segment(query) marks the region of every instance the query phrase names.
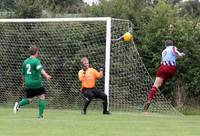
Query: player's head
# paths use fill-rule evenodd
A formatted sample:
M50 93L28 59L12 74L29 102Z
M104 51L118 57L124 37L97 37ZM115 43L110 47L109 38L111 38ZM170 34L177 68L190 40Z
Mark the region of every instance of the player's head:
M81 60L81 64L84 71L88 69L89 67L89 61L87 57L83 57Z
M173 41L171 40L166 40L165 43L165 47L169 46L173 46Z
M29 54L32 56L36 56L34 55L38 56L39 48L34 46L33 46L29 48Z

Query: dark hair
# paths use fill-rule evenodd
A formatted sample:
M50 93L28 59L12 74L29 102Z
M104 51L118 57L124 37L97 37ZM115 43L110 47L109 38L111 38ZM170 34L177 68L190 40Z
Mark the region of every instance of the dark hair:
M171 40L166 40L165 42L165 46L173 46L173 41Z
M29 54L31 55L35 55L39 49L38 47L32 46L34 47L30 47L29 50Z

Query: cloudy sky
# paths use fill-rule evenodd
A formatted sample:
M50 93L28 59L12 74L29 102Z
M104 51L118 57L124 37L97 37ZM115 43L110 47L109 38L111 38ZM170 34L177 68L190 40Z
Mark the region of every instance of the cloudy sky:
M99 2L97 1L99 0L82 0L85 2L89 4L90 5L94 2L95 3Z

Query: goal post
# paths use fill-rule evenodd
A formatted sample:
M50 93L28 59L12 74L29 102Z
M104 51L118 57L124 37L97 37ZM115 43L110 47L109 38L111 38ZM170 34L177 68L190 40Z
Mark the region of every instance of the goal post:
M106 56L105 61L105 85L104 89L105 93L107 96L108 103L107 110L109 110L109 87L110 79L109 81L110 71L110 58L111 42L111 24L112 26L111 22L111 18L107 18L106 27L106 54L105 58Z
M44 67L53 78L51 81L43 81L47 92L47 103L49 108L81 109L82 105L82 98L79 91L81 85L78 79L78 72L81 68L80 63L80 59L85 56L89 58L91 67L98 69L103 63L105 66L105 74L104 79L97 81L96 86L108 95L109 109L112 111L116 111L143 112L143 105L145 101L149 90L153 82L140 57L136 47L129 43L125 43L122 39L114 42L110 39L117 39L126 32L132 32L133 26L129 20L115 19L108 17L91 17L89 18L51 18L29 19L0 19L0 82L1 80L0 86L1 90L0 95L0 105L10 105L24 96L23 88L20 84L21 76L21 66L24 59L28 57L27 49L32 45L37 45L40 49L40 58ZM153 112L178 114L178 113L164 96L159 91L150 109ZM101 101L97 100L94 100L88 108L100 110L102 108Z

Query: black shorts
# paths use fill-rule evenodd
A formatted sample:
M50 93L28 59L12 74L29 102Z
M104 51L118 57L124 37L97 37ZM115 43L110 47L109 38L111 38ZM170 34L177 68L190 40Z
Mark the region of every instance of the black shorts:
M24 90L26 91L26 97L28 98L32 98L36 96L38 96L44 94L45 94L45 90L44 87L39 87L41 88L33 89L28 89Z
M83 91L83 97L86 98L90 99L90 100L94 98L99 98L105 101L107 101L107 95L102 91L95 88L84 88Z

